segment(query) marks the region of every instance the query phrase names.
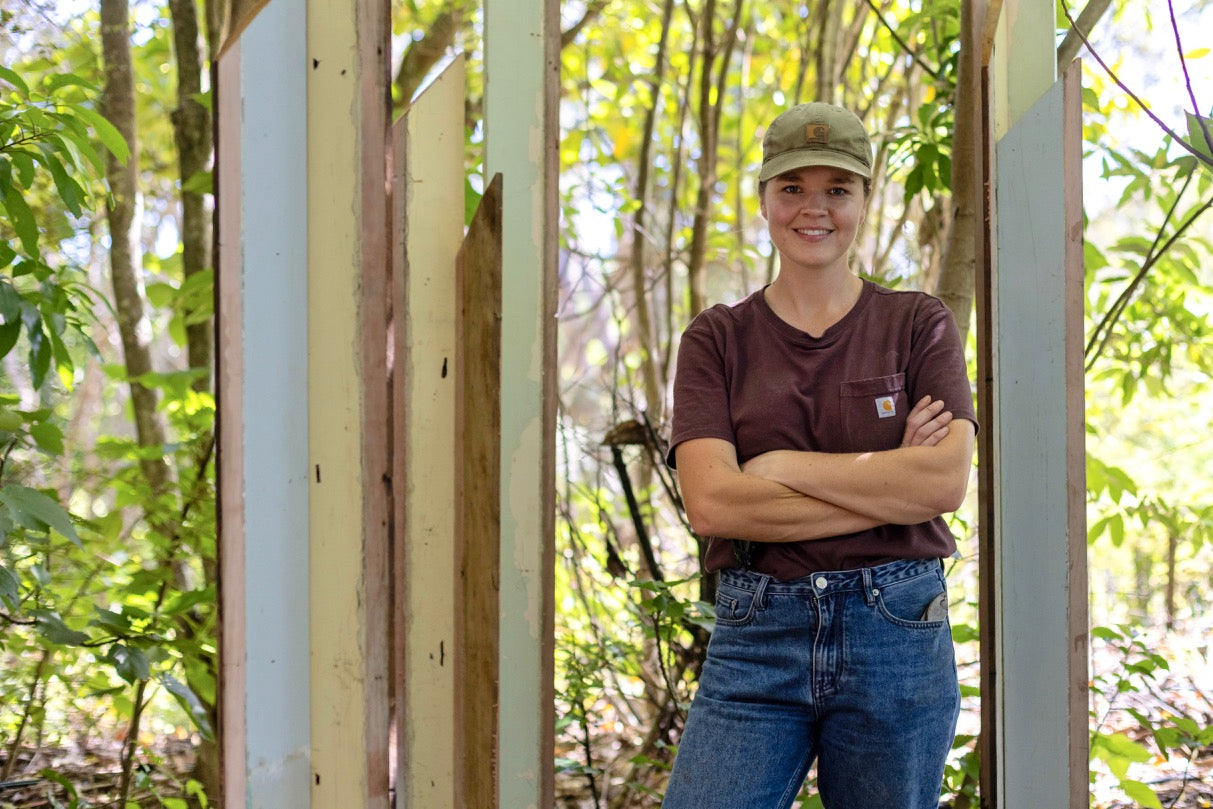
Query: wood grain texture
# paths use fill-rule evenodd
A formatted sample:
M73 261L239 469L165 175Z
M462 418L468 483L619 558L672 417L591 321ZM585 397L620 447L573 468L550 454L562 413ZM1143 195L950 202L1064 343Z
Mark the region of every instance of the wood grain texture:
M222 780L221 804L232 809L245 809L245 756L246 752L245 679L246 618L245 601L243 466L242 446L243 416L242 264L241 259L242 208L240 158L241 122L240 49L238 44L224 52L216 64L216 160L215 167L217 264L215 278L217 371L216 376L217 411L216 420L217 441L216 476L218 483L218 598L220 618L218 636L220 666L218 682Z
M456 282L459 303L456 398L456 440L457 542L461 588L458 610L459 712L459 788L456 805L490 809L497 806L499 664L500 522L502 278L502 176L497 174L486 189L457 259Z

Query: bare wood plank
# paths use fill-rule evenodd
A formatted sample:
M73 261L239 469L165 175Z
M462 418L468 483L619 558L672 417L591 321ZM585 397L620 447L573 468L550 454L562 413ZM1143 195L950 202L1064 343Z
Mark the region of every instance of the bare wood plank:
M1084 331L1084 296L1085 274L1083 243L1081 62L1076 58L1063 73L1062 125L1064 172L1065 316L1066 444L1068 535L1068 603L1067 626L1070 640L1068 693L1070 794L1070 809L1082 809L1089 804L1089 716L1088 665L1089 631L1087 563Z
M497 712L499 675L500 489L502 230L502 177L498 173L486 190L458 256L456 275L459 303L459 343L456 355L457 383L457 480L459 568L462 596L459 602L459 684L461 792L456 805L489 809L498 806Z
M244 809L246 737L245 690L246 606L244 596L245 569L242 430L243 381L241 213L242 207L240 157L241 124L240 49L238 43L217 59L216 120L216 273L215 277L217 368L216 378L218 451L216 461L218 488L218 582L220 671L218 680L220 753L223 773L220 804L234 809Z
M358 87L361 116L357 135L361 139L360 204L361 251L359 316L362 347L362 491L364 624L362 644L366 677L363 700L367 809L388 809L390 802L390 638L391 594L389 525L392 513L390 392L387 351L387 326L390 308L388 292L391 275L388 184L389 156L390 8L387 0L365 0L355 3L357 26Z

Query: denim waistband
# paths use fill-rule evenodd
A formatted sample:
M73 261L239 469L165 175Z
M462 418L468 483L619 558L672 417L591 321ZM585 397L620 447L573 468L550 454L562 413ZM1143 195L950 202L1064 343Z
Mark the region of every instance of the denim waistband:
M768 593L810 593L825 590L836 592L851 590L861 591L890 584L940 570L942 563L938 558L897 560L873 567L836 571L815 572L802 577L785 581L777 580L768 575L749 570L734 568L721 570L721 581L742 589L764 591Z

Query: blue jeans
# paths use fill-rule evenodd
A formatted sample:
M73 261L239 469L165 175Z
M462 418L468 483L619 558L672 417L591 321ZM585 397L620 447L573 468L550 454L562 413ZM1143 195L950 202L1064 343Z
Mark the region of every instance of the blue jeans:
M872 568L820 573L785 582L751 571L723 571L716 604L717 622L663 803L664 809L786 809L792 805L815 758L818 763L818 788L826 809L937 809L945 761L953 741L960 700L948 620L920 621L929 603L946 589L939 560L899 560Z

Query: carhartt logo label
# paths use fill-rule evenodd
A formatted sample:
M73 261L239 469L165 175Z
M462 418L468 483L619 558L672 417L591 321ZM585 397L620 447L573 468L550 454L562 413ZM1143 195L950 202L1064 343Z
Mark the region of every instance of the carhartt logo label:
M828 142L830 129L829 125L823 124L809 124L806 128L806 143L813 143L824 144Z
M875 403L879 418L886 418L896 416L895 398L888 396L876 398Z

